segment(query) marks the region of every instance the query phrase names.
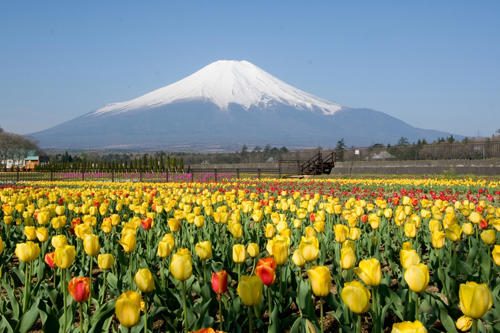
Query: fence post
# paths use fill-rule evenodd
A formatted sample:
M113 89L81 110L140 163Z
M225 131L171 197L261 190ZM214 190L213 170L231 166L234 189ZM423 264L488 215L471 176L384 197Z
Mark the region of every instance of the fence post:
M217 168L214 168L214 182L217 182Z
M19 182L20 180L20 172L18 168L16 175L16 181Z
M194 178L195 174L194 170L191 170L191 182L194 182Z
M114 182L114 177L115 179L114 174L114 170L112 170L111 173L112 182Z
M166 182L170 181L169 180L169 170L167 167L166 172Z
M240 177L240 172L239 168L236 168L236 174L238 180Z
M50 173L50 180L52 183L53 179L53 171L51 168Z
M278 178L280 179L282 177L281 168L281 163L279 163L278 166Z
M141 168L140 173L140 182L144 181L143 180L143 173Z
M258 173L258 179L262 178L261 177L261 169L259 168L257 169Z
M82 181L85 181L85 169L82 169L81 173L82 171Z

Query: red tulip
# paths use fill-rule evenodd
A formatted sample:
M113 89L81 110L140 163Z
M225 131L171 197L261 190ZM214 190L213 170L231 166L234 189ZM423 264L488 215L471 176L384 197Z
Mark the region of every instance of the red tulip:
M152 225L152 219L149 217L146 218L141 220L141 223L144 230L147 230L151 229Z
M71 279L68 285L68 290L76 302L83 302L87 301L90 295L90 282L88 277L76 277L72 279Z
M212 281L211 279L212 284L212 288L218 295L227 291L227 285L228 275L226 271L222 269L222 271L215 273L212 274Z
M54 260L55 252L50 252L45 255L45 262L50 266L48 267L52 268L56 267L56 265Z
M276 262L273 257L269 257L267 258L259 259L258 263L255 270L255 274L261 279L264 285L268 286L272 284L275 280L276 276Z

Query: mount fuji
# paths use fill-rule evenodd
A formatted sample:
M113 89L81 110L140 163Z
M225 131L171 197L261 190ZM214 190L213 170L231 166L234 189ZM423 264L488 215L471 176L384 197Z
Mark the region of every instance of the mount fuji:
M414 141L424 138L429 141L451 135L444 132L416 128L398 119L384 113L368 109L349 108L309 94L282 81L247 61L220 60L210 64L186 78L131 100L109 104L95 111L31 135L45 148L68 148L137 149L199 150L234 150L245 144L249 146L260 145L286 146L290 148L307 147L333 147L343 137L347 145L361 146L376 143L396 143L402 136Z

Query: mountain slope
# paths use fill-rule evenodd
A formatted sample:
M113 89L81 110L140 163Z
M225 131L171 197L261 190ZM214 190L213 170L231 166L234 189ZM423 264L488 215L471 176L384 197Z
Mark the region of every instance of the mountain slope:
M182 80L132 100L108 105L100 109L33 135L44 148L108 148L189 150L226 149L239 149L244 143L250 146L271 144L277 146L298 147L333 147L340 138L344 138L347 145L364 146L376 143L396 143L402 135L412 141L424 138L429 141L449 135L449 133L415 128L384 113L368 109L356 109L344 107L309 94L287 84L246 61L218 61L207 66Z

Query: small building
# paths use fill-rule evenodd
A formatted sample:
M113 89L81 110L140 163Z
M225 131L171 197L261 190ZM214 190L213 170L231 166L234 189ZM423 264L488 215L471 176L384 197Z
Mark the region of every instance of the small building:
M39 165L40 161L40 160L39 156L31 155L24 159L24 168L28 170L32 170L37 166Z

